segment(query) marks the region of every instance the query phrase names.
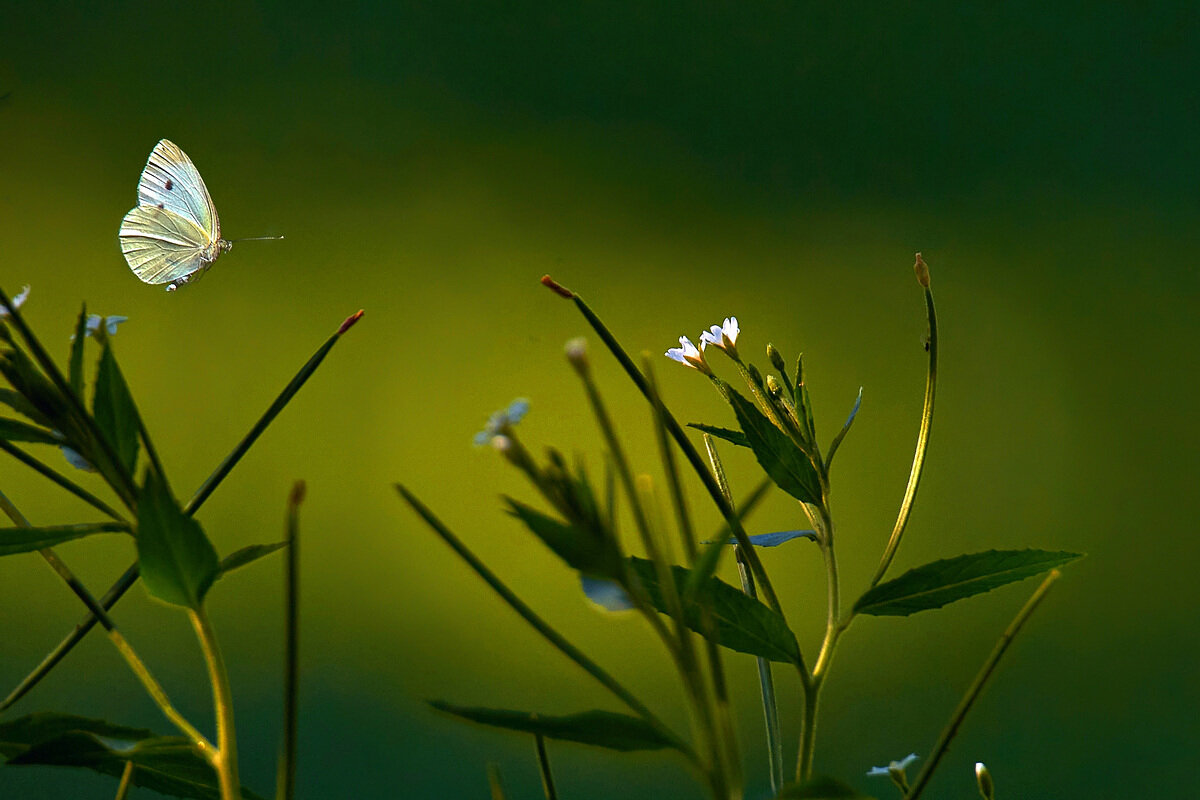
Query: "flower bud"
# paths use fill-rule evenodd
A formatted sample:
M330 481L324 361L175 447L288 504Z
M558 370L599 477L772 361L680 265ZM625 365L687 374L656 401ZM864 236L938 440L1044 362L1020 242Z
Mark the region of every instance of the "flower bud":
M767 356L770 362L775 369L782 374L787 374L785 361L774 345L769 343L767 346Z
M586 375L589 370L589 363L587 355L587 349L586 340L582 337L577 337L568 341L565 346L565 352L568 360L580 375Z
M918 282L926 289L930 288L930 276L928 268L924 261L920 252L915 254L915 260L914 269Z
M986 800L994 800L994 783L989 771L983 762L976 762L975 769L977 781L981 796Z

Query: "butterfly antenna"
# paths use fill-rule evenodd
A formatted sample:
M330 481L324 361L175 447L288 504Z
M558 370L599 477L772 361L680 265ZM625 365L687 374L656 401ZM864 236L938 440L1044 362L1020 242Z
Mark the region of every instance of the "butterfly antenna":
M278 235L276 236L271 236L251 237L228 240L231 243L247 241L277 240L279 240L286 238L282 235Z

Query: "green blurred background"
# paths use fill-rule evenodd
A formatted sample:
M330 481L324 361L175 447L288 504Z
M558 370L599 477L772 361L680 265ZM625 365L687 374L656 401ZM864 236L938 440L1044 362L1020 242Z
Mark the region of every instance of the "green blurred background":
M8 293L32 283L27 316L64 359L77 307L130 317L114 344L179 491L198 486L319 343L358 307L367 314L199 515L219 551L280 538L289 484L305 478L300 797L486 797L485 762L498 761L514 798L540 797L530 741L436 717L423 698L560 713L614 705L612 698L526 628L400 504L390 484L403 479L524 596L682 729L687 717L666 661L641 623L603 616L581 600L576 578L500 512L499 492L532 495L498 457L469 443L488 413L520 395L533 400L523 438L600 459L601 446L560 348L586 326L570 306L536 285L543 272L582 292L631 351L659 352L730 313L742 320L744 353L805 351L821 437L827 442L863 385L863 410L837 461L834 498L846 595L856 596L876 565L907 476L924 383L923 304L909 266L920 249L932 268L942 322L942 379L929 466L897 570L965 551L1033 546L1084 551L1023 634L957 739L927 798L974 797L973 762L990 764L1002 798L1184 796L1193 782L1197 735L1195 530L1198 247L1197 13L1195 4L909 3L125 3L116 8L48 2L0 8L0 157L0 280ZM885 797L892 788L863 772L913 751L924 755L997 636L1033 587L1032 582L910 619L863 619L845 636L825 699L817 767ZM166 136L190 153L213 193L227 237L286 234L286 241L238 245L198 284L169 295L134 279L115 239L151 147ZM281 705L281 562L276 558L223 581L209 601L233 672L245 782L269 793ZM80 616L77 603L35 556L0 559L0 687L13 686ZM107 641L94 635L13 712L68 711L169 730ZM677 759L550 745L563 797L698 797L700 789ZM198 649L184 619L135 588L116 616L181 707L210 730L210 705ZM815 550L800 542L763 555L808 651L815 650L825 595ZM115 783L86 772L0 768L0 797L111 798ZM95 516L11 461L0 462L2 489L38 524ZM657 472L647 412L612 362L593 347L597 371L637 461ZM729 657L753 799L767 796L753 661ZM704 379L658 358L665 395L683 419L732 424ZM133 556L127 540L109 536L60 548L94 591L103 591ZM793 504L776 496L753 521L756 532L798 527ZM779 670L790 753L799 701L792 675ZM752 462L729 453L735 491L759 479Z

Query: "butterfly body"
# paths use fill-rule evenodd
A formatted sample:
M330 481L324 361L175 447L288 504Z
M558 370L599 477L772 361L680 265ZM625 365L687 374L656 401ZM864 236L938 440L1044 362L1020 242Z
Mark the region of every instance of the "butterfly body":
M163 139L155 147L140 178L138 186L138 205L124 216L119 233L121 249L132 271L143 282L165 286L171 291L200 277L218 257L233 247L230 242L221 238L219 220L211 197L200 175L187 155L169 140Z

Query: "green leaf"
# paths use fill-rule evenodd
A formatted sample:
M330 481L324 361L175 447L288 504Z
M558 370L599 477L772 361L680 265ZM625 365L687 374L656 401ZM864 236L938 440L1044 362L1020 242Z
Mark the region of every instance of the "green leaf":
M51 423L51 427L67 433L71 425L67 401L22 350L14 348L0 352L0 371L16 391L20 395L41 414L43 418Z
M133 740L118 737L102 736L86 731L69 731L55 738L37 743L8 761L9 765L46 765L84 767L114 777L121 777L127 762L135 764L131 780L134 785L172 796L197 800L220 800L221 796L216 772L192 747L189 741L182 737L152 737ZM260 796L242 787L241 792L244 800L263 800Z
M87 318L86 303L81 308L76 325L70 353L69 366L69 384L77 396L82 398L84 393L83 360L84 346L87 335Z
M64 443L62 439L54 435L51 431L36 427L20 421L9 418L0 418L0 440L49 444L58 446Z
M808 456L793 442L791 438L767 419L754 404L729 387L728 398L748 443L763 469L780 488L802 502L820 505L822 498L819 478Z
M45 428L52 428L53 426L49 419L22 395L10 389L0 389L0 403L8 406L18 413Z
M104 344L96 378L93 411L97 425L114 449L120 463L128 473L132 473L135 465L139 446L138 439L139 431L138 414L132 398L109 345Z
M799 784L791 784L783 788L778 795L778 800L874 800L874 798L859 793L847 784L827 776L815 776Z
M129 533L129 525L119 522L101 522L60 526L0 528L0 556L31 552L62 543L100 533Z
M608 542L595 532L560 521L516 500L505 497L511 514L519 519L558 556L569 566L582 572L599 577L618 579L621 575L619 558Z
M53 712L37 712L0 724L0 755L8 758L25 751L31 746L56 738L70 731L88 732L101 736L133 741L154 736L152 731L113 724L103 720Z
M722 646L777 662L798 664L801 659L799 647L794 634L779 615L763 603L714 577L702 582L689 599L686 593L691 574L686 568L674 565L671 569L680 596L685 598L684 622L691 630L705 634L701 603L710 603L715 627L715 641ZM667 613L653 562L631 556L628 560L632 571L641 582L657 611Z
M937 561L912 569L896 579L881 584L868 591L855 603L854 612L875 615L906 616L919 611L941 607L949 603L1042 573L1082 557L1079 553L1027 549L1002 551L992 550Z
M138 560L142 578L151 595L169 604L199 609L207 591L220 572L217 553L197 522L183 513L164 482L152 471L147 471L146 480L138 500Z
M275 542L276 543L250 545L233 552L220 561L218 579L231 571L238 569L279 550L287 545L287 541Z
M749 448L750 444L745 434L738 431L723 428L700 423L688 423L688 427L694 428L710 435L716 438L724 440L736 445Z
M550 738L598 746L621 751L651 750L674 747L671 743L640 718L601 710L595 710L563 716L547 716L531 712L484 708L460 707L441 701L430 701L430 705L437 710L485 725L540 735Z

